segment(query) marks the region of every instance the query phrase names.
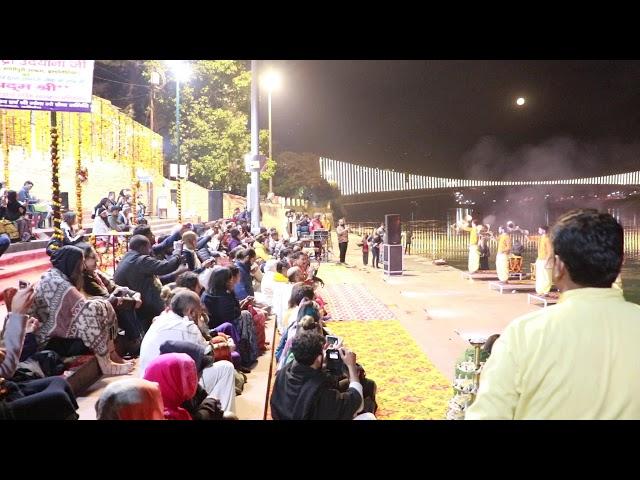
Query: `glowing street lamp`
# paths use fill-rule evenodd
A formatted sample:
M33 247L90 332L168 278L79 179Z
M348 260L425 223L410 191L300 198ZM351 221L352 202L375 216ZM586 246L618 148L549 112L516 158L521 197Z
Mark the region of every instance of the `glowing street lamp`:
M272 92L279 89L281 85L281 77L275 70L270 70L263 75L262 80L263 86L267 89L268 95L268 117L269 127L268 125L269 133L269 159L272 159ZM269 179L269 193L273 192L272 176Z
M516 104L519 106L521 106L525 105L526 102L525 98L521 97L520 97L516 100Z
M191 66L186 62L178 60L165 61L173 73L176 83L176 130L175 134L176 152L176 158L178 173L178 190L177 194L178 220L180 224L183 220L182 211L181 186L180 159L180 83L187 81L191 74Z

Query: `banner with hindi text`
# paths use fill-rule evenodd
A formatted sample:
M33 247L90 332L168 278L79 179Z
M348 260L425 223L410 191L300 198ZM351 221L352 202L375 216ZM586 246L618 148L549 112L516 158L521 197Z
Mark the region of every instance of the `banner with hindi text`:
M60 111L75 112L91 112L94 60L0 60L0 108L11 109Z

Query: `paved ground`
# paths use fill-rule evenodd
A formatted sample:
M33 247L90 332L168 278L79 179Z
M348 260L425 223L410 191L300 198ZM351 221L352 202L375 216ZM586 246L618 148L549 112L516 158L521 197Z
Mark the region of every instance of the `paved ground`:
M462 280L462 271L449 266L435 266L430 259L416 255L404 256L404 275L392 277L383 275L382 270L363 266L361 251L356 245L358 240L352 235L347 252L347 262L350 272L358 276L371 292L390 308L429 358L444 375L452 380L455 360L469 344L457 334L478 333L486 336L501 332L508 323L520 315L541 308L527 304L527 293L509 293L503 294L490 290L487 281Z

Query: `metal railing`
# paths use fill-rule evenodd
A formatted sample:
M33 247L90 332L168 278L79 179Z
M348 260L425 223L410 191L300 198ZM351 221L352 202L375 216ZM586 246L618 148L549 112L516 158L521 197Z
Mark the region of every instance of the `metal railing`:
M442 221L428 220L426 221L417 221L403 222L402 232L406 235L406 231L410 228L413 233L411 245L411 253L426 256L433 259L443 258L445 259L461 257L466 258L469 242L469 233L464 231L457 231ZM537 232L528 236L520 233L511 234L512 243L518 241L523 245L525 261L534 260L537 254L538 238ZM640 227L625 227L624 234L625 253L640 253ZM351 232L361 237L366 233L370 234L379 227L381 223L371 222L350 223ZM495 254L497 247L497 235L487 240L492 259L495 259Z

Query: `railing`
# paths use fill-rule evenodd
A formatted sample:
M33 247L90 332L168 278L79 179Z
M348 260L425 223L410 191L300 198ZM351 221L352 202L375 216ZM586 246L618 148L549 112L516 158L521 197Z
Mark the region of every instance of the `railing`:
M441 221L412 221L403 223L402 231L406 236L406 232L410 227L413 233L411 245L411 253L426 256L433 259L443 258L445 259L466 258L469 242L469 233L464 231L457 231ZM520 233L511 234L512 243L519 240L524 249L525 262L534 261L537 254L538 238L537 232L528 236ZM625 253L640 253L640 227L625 227L624 234ZM366 233L370 234L379 227L381 223L371 222L350 223L351 232L361 237ZM495 254L497 247L497 236L492 236L488 243L492 259L495 259Z

